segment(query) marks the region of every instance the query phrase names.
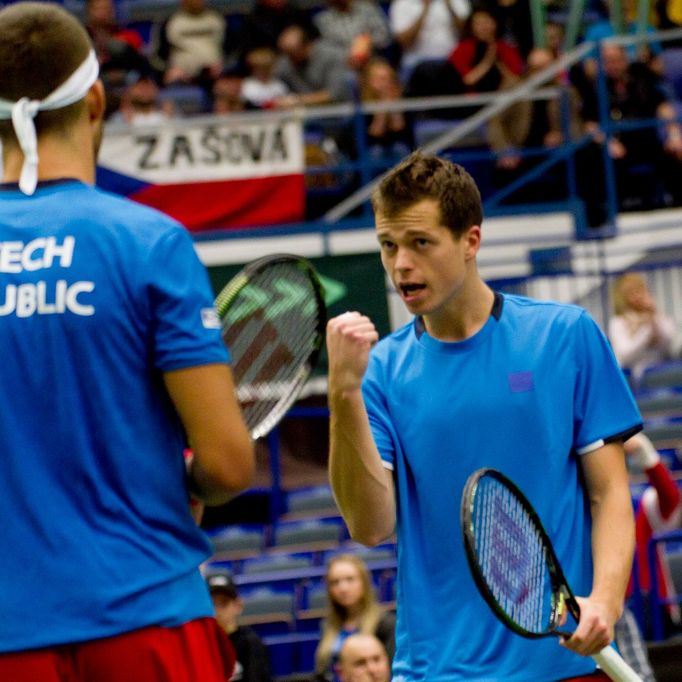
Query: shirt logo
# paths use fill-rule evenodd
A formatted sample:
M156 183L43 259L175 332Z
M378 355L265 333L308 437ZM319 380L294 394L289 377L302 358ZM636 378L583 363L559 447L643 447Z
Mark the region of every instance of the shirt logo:
M201 310L201 314L202 324L204 328L209 329L221 329L221 322L216 310L213 308L205 308Z
M517 372L509 373L508 376L509 386L512 393L516 393L532 391L534 388L533 374L529 371Z

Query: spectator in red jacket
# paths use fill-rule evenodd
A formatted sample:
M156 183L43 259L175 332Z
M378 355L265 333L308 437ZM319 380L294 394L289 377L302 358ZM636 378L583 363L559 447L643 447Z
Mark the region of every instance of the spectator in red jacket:
M449 62L459 74L467 92L489 92L508 87L518 81L525 68L523 58L516 47L498 37L498 23L494 15L487 9L478 8L472 12L465 27L465 36L449 56Z

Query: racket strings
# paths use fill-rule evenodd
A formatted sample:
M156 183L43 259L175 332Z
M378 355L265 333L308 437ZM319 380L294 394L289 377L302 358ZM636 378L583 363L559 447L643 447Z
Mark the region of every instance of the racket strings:
M254 437L269 430L269 425L278 420L309 375L311 356L321 343L320 322L321 313L317 301L317 292L307 272L291 262L281 262L251 276L223 313L223 337L231 353L238 394L245 420Z
M528 632L537 633L545 632L552 625L551 620L553 614L551 580L544 543L536 525L513 493L494 479L482 479L478 484L474 500L474 522L476 551L484 578L494 597L507 616Z

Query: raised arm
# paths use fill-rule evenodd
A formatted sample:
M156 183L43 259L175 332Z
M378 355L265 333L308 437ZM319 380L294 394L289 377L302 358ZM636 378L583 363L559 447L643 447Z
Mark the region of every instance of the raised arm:
M242 418L234 387L231 370L225 364L211 364L172 371L164 373L165 384L186 431L193 453L190 473L193 492L206 504L218 506L249 486L253 478L255 466L253 444Z
M336 502L354 540L369 545L375 545L391 536L395 528L395 497L391 474L383 465L372 435L360 385L367 367L370 348L379 338L372 321L358 313L346 313L329 321L327 329L327 347L329 359L328 394L330 413L330 442L329 475Z
M622 613L625 593L632 567L634 548L634 530L633 511L623 448L621 443L609 443L582 456L581 462L592 515L592 548L594 571L592 590L588 597L578 597L581 609L580 623L572 637L562 643L568 648L582 655L593 655L613 640L615 623Z

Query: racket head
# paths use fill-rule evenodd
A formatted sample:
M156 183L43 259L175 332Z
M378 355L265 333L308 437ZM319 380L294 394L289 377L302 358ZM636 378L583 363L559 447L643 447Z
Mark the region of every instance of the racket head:
M312 264L304 258L290 254L276 254L263 257L248 264L228 282L216 298L215 305L221 320L222 337L230 351L237 395L245 421L253 439L265 436L282 418L299 395L314 367L323 345L326 323L326 311L321 282Z
M568 611L577 621L579 617L579 608L561 569L550 540L530 502L516 485L499 471L488 468L476 470L468 479L462 495L460 518L466 556L474 579L481 594L493 612L503 624L518 634L528 638L570 635L557 629Z

